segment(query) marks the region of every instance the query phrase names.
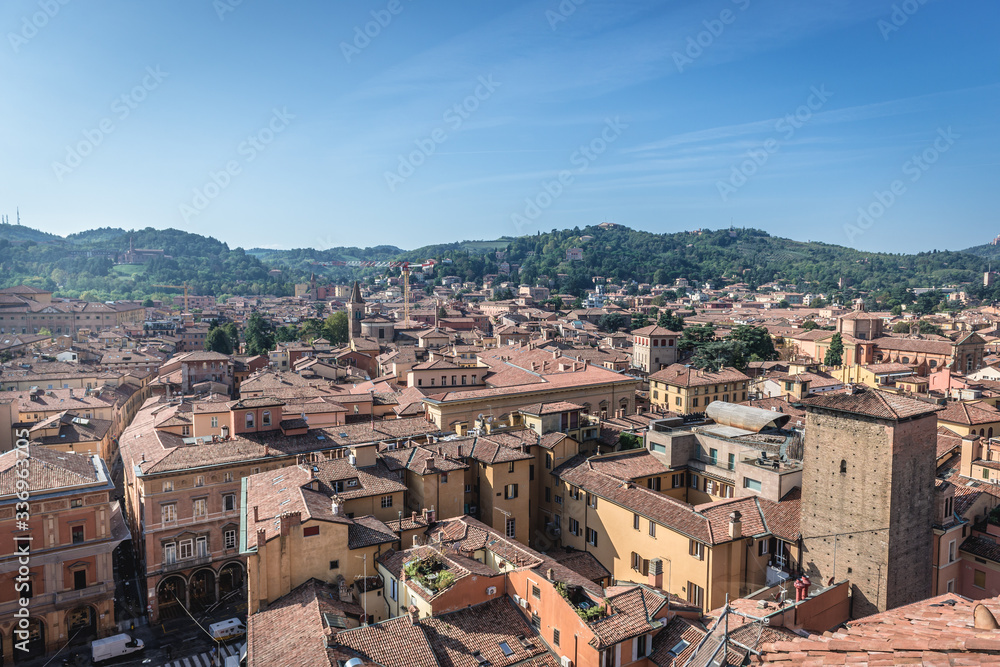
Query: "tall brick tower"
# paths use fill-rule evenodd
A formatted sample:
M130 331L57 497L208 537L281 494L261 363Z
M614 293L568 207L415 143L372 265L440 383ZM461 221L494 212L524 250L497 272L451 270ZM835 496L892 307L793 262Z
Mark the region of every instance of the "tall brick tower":
M358 281L355 281L353 287L350 298L347 304L347 310L349 318L349 340L353 341L356 338L360 338L362 333L361 322L364 317L364 301L361 295L360 289Z
M802 490L801 531L803 542L803 567L815 585L825 585L831 580L850 580L852 592L852 617L858 618L923 599L931 594L936 442L936 405L864 387L847 394L818 395L803 400L807 413Z

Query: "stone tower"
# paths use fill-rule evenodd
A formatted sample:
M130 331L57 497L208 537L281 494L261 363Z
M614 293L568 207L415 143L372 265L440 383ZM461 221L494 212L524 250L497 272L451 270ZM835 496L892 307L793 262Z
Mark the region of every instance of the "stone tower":
M863 387L846 394L823 394L804 399L807 415L803 462L801 528L803 544L802 565L814 585L825 586L831 581L850 580L853 619L927 598L931 592L932 568L932 529L934 510L937 406L917 400Z
M349 301L347 305L347 310L349 318L349 338L352 342L355 338L360 338L362 333L361 322L364 317L364 306L365 302L362 298L358 281L355 280Z

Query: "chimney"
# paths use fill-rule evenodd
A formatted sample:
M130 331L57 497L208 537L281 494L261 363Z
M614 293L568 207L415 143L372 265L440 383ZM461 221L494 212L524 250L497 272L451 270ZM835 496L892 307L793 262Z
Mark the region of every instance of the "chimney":
M433 507L430 509L426 509L426 507L423 511L423 515L425 522L429 525L434 523L434 515L435 513Z
M995 630L1000 628L1000 624L998 624L997 620L991 611L984 604L977 604L974 609L974 628L984 630Z
M415 510L411 512L411 522L415 524L416 524L417 518L417 513Z
M426 460L425 465L427 470L433 470L435 467L435 460L433 456L429 456Z
M742 535L741 513L738 511L733 511L729 517L728 531L729 533L730 539L734 540L739 539Z
M659 558L655 558L649 561L648 576L648 585L653 588L659 589L663 589L663 561Z
M546 571L546 579L549 581L554 581L554 569L550 567Z

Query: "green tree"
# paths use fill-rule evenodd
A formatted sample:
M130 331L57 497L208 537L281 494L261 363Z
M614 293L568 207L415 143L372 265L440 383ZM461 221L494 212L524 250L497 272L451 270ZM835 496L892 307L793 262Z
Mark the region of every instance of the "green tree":
M675 315L673 311L669 309L667 309L660 315L657 323L659 326L675 332L682 332L684 329L684 321L682 317Z
M776 304L778 309L786 309L790 307L790 305L788 301L784 299L782 299Z
M812 320L807 320L803 323L801 328L807 331L811 331L819 328L819 324Z
M275 347L275 338L270 322L264 319L260 314L255 312L248 318L244 331L244 336L246 344L246 352L251 355L257 355L266 354Z
M145 308L153 308L155 305L152 299L148 297L143 301L142 306Z
M232 344L234 351L238 350L240 338L239 331L235 322L229 321L222 326Z
M643 439L635 434L627 432L622 432L619 436L619 450L626 450L639 449L644 447Z
M439 318L447 318L448 314L446 309L443 305L438 307L437 314Z
M647 316L645 313L637 313L632 316L630 328L633 330L641 328L646 326L649 324Z
M732 329L726 339L742 342L745 348L745 353L749 361L769 361L777 359L778 355L774 347L772 338L766 328L762 326L738 325Z
M678 347L681 352L694 352L704 345L716 341L714 325L709 324L698 324L684 328L680 339L678 343Z
M933 335L944 336L943 331L941 327L921 319L918 324L919 333L925 335Z
M510 300L514 298L514 294L510 288L503 288L495 291L493 295L490 300L493 301L499 301Z
M326 318L323 329L325 338L333 345L342 345L347 343L349 339L349 323L347 311L339 311Z
M892 330L893 333L909 333L911 326L909 322L902 321L894 324L893 323Z
M210 351L228 355L232 354L233 350L232 342L230 340L224 328L216 327L209 331L204 343L204 349Z
M903 310L901 305L897 304L892 307L890 311L892 315L897 317L902 316Z
M626 318L621 313L607 313L598 320L598 327L601 331L608 332L614 332L626 327Z
M573 301L572 305L572 309L582 309L583 305L583 300L579 297L578 297Z
M742 341L733 339L707 341L697 348L691 359L691 365L697 368L713 371L717 371L724 367L732 367L741 371L745 369L748 361L746 347Z
M824 358L824 365L831 367L839 367L842 363L843 353L844 349L841 334L836 332L832 337L830 346L827 351Z
M286 326L279 327L275 329L275 338L277 342L290 342L298 340L299 334L297 327L293 325L284 325Z

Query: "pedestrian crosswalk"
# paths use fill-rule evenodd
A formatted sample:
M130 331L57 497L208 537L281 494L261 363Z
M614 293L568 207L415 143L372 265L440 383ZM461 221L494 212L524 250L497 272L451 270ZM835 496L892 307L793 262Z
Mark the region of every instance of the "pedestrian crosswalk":
M165 663L160 667L217 667L223 667L225 663L225 659L230 656L235 656L238 658L243 646L242 642L230 645L221 645L217 661L213 662L212 652L210 651L177 659L170 662Z

